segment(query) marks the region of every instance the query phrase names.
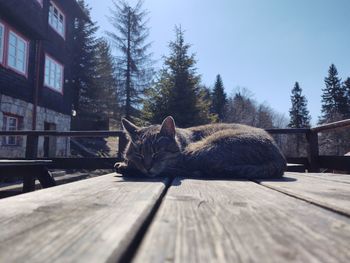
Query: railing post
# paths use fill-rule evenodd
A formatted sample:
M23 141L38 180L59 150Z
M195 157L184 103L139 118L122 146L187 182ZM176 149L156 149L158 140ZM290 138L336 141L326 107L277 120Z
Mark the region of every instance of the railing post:
M127 145L128 140L127 142L126 134L125 133L121 133L119 136L118 154L118 159L121 160L122 160L124 151Z
M308 142L308 150L307 148L309 166L308 168L308 172L319 172L319 159L318 161L319 154L318 135L318 133L316 132L311 131L307 133L306 134L306 138Z
M38 147L38 136L36 135L28 135L27 138L26 143L26 147L25 158L28 159L37 159ZM23 177L23 191L24 193L28 192L36 190L35 189L35 178L36 178L32 171L29 170L27 174Z
M38 149L38 135L29 135L27 136L26 147L25 158L28 159L37 159Z

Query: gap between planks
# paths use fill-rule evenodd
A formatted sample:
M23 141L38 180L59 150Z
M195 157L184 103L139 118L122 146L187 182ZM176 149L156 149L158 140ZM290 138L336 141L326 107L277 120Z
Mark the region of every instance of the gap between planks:
M271 262L350 262L350 247L347 241L350 237L350 219L298 199L249 181L204 180L181 178L176 177L168 191L132 262L259 262L263 260Z
M310 203L331 211L350 217L350 188L348 183L341 181L342 175L335 175L338 176L337 180L326 179L320 180L319 176L308 176L307 174L291 173L286 173L283 180L253 180L258 184L268 188ZM345 174L344 176L345 180L347 179Z

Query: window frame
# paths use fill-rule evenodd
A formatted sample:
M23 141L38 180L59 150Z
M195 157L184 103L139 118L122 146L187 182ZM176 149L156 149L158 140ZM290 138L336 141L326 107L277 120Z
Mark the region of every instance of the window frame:
M7 40L6 59L6 63L7 67L19 74L25 76L27 79L28 75L28 70L29 50L29 41L15 30L13 28L9 27L8 26L7 35ZM23 72L19 69L9 64L9 60L10 52L9 53L10 47L10 35L11 33L15 35L17 38L18 39L22 40L25 44L24 64L24 70Z
M11 131L19 130L20 122L21 117L12 114L4 113L3 114L3 131ZM20 140L19 136L12 135L14 136L4 136L2 141L2 145L5 146L12 147L16 146L20 146ZM16 124L14 130L13 129L9 129L9 119L14 119ZM10 138L14 138L14 143L9 143ZM5 120L6 118L6 122Z
M6 44L5 39L5 31L6 29L5 24L3 24L0 20L0 26L2 29L2 34L0 42L0 63L1 65L5 65L5 42Z
M64 65L51 56L47 53L45 53L44 70L43 82L44 86L54 91L63 95L64 93ZM46 83L46 62L50 60L54 63L61 67L62 72L61 77L61 82L60 80L61 86L61 88L59 89L55 88L57 87L52 86L48 83ZM50 74L50 70L49 73ZM50 79L50 75L49 76Z
M66 15L62 10L54 1L50 0L49 5L48 23L51 28L65 40L66 36ZM51 23L51 18L50 20L51 15L50 10L51 4L55 10L55 8L56 8L58 12L58 15L62 15L63 19L63 24L62 26L63 32L61 32L52 24ZM59 18L60 17L56 18L59 19Z

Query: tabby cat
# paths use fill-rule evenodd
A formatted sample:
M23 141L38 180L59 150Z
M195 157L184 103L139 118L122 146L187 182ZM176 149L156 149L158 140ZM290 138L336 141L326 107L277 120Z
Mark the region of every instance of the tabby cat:
M286 167L286 160L272 138L264 130L240 124L212 124L184 129L176 128L174 120L170 115L163 121L162 125L154 125L143 128L138 127L126 119L122 120L124 130L128 136L129 141L124 154L125 162L115 164L116 171L124 175L137 175L141 174L152 177L160 175L179 174L188 174L215 177L227 176L251 179L281 177Z

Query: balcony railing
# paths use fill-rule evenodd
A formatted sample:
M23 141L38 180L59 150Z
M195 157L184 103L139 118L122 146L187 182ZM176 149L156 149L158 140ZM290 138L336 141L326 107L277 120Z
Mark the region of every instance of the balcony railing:
M53 131L0 131L0 136L27 136L25 159L37 159L38 145L38 139L40 136L73 137L119 137L118 146L116 150L116 157L76 158L48 158L53 161L52 168L61 169L108 169L113 168L114 163L123 159L122 155L127 143L126 137L123 131L69 131L65 132ZM277 129L267 129L266 131L272 134L305 134L307 141L307 157L287 157L288 163L303 164L309 172L319 172L320 168L332 169L337 170L350 171L350 156L320 156L319 153L318 134L346 128L350 128L350 119L340 121L311 128L299 128Z

